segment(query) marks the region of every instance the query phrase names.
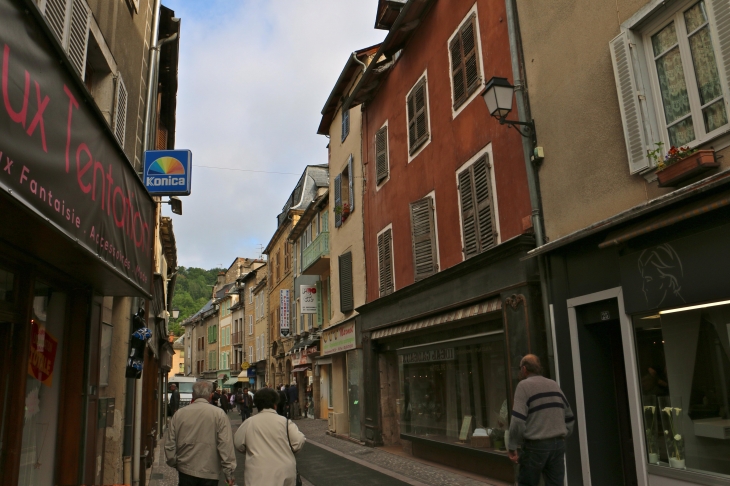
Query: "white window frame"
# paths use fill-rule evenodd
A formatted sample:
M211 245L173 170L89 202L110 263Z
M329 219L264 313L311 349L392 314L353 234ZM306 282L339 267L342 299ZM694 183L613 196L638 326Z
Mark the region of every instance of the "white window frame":
M393 290L391 294L397 292L396 277L395 263L394 246L394 234L392 228L392 222L381 229L376 235L375 242L375 248L377 253L379 251L378 246L378 240L379 236L385 232L390 229L391 231L391 261L393 284ZM380 292L380 264L379 253L377 258L378 264L378 277L377 281L378 283L379 297L381 297Z
M428 71L426 68L421 75L419 75L405 96L404 101L406 132L406 144L408 155L408 163L410 163L423 152L423 151L431 142L433 136L430 124L430 115L432 107L430 102L428 76ZM426 119L428 134L428 139L412 154L410 154L409 123L408 116L408 98L415 87L420 83L422 79L425 79Z
M611 41L611 45L624 35L630 47L631 67L635 80L634 90L638 98L637 104L641 115L639 123L642 130L641 136L644 144L644 151L656 149L656 142L663 142L665 151L669 149L669 141L653 55L651 51L650 36L669 23L670 17L691 7L697 0L678 0L673 2L665 0L651 0L620 26L621 34ZM719 43L713 3L719 3L718 0L705 0L710 24L714 52L725 100L725 108L730 120L730 93L728 75L729 66L723 65L722 54ZM730 123L690 143L690 147L712 146L716 152L730 146ZM643 167L633 168L631 158L629 153L630 172L642 174L650 181L655 180L655 162L646 158ZM686 77L689 69L694 70L693 66L687 66L685 62L686 57L682 59ZM622 114L622 124L625 134L627 130ZM696 86L696 82L693 78L691 85ZM699 111L692 116L702 115ZM647 58L647 52L652 54ZM704 123L699 118L698 123Z
M446 47L449 64L448 74L449 78L452 118L453 120L477 97L481 98L481 94L486 84L483 57L483 52L481 42L481 38L479 22L479 17L476 2L473 6L460 21L446 43ZM478 51L478 59L481 79L479 87L456 109L453 108L454 100L454 89L453 84L451 51L449 48L454 37L458 34L465 22L473 13L476 16L475 21L476 31L474 35Z
M248 325L249 329L249 335L253 335L253 316L252 314L247 317L249 317L249 321Z
M466 170L485 154L488 154L488 161L491 166L490 173L490 180L492 192L492 208L494 224L497 235L495 247L502 243L502 234L499 219L499 214L498 193L496 183L496 176L497 164L494 159L493 154L493 150L491 141L455 171L455 182L458 195L459 179L459 174ZM461 198L457 197L459 220L459 228L461 247L464 248L463 214L461 206ZM462 250L462 262L466 259Z
M671 146L666 122L658 77L651 42L651 37L673 22L679 39L679 45L690 104L690 113L693 123L696 139L688 144L691 148L698 146L730 130L730 105L728 101L728 88L727 83L723 83L722 68L722 60L719 55L720 51L717 41L717 32L711 8L708 8L709 23L713 47L724 98L726 113L728 117L729 123L706 134L702 116L701 105L692 59L685 27L683 13L700 0L684 0L672 7L672 11L656 17L641 32L642 39L644 46L644 55L647 61L647 69L651 83L651 91L654 101L661 140L667 150ZM710 1L705 0L707 7Z
M389 125L389 121L386 119L382 126L376 130L374 135L373 142L373 146L375 146L375 139L377 136L377 132L384 128L387 128L386 133L386 158L388 169L388 175L380 183L376 183L376 193L389 181L391 177L390 156L390 146L389 137L390 133ZM373 164L375 171L375 179L377 182L377 160L375 160ZM377 154L374 149L375 155L377 159ZM407 117L407 110L406 112L406 119Z
M253 299L254 295L253 288L249 288L249 303L253 303Z

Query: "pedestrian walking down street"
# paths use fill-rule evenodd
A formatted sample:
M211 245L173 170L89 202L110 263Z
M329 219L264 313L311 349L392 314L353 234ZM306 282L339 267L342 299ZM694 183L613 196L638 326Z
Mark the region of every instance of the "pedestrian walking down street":
M545 476L545 486L560 486L564 485L565 467L565 439L572 434L575 418L567 400L556 382L541 376L542 370L539 358L529 353L520 361L520 374L521 380L516 389L509 433L508 454L511 461L519 463L518 486L538 486L541 474Z
M217 384L213 382L212 387L213 385L213 392L211 396L210 397L210 403L216 406L217 407L221 408L221 395L217 388Z
M224 412L219 408L210 406L209 402L213 394L213 385L203 380L193 384L192 400L191 404L179 410L173 416L168 429L165 445L166 463L178 470L178 486L218 486L219 479L223 474L229 486L233 486L236 466L236 459L232 441L230 421Z
M254 394L254 403L259 413L243 423L236 432L234 438L235 449L246 454L244 469L245 486L295 486L297 475L296 459L294 454L302 448L306 440L304 436L293 422L276 414L275 408L279 400L279 391L265 387Z
M237 408L236 405L235 399L236 395L234 392L231 392L229 398L229 411L235 410Z
M279 385L277 388L279 397L279 400L277 410L278 414L288 418L288 398L285 391L283 385Z
M252 412L254 403L252 395L249 391L248 387L245 387L241 396L241 414L242 422L251 417Z
M175 384L170 384L171 394L169 403L170 409L170 416L174 415L179 408L180 399L180 395Z
M300 409L298 392L298 388L296 383L290 385L287 391L289 402L290 418L294 419L300 417Z

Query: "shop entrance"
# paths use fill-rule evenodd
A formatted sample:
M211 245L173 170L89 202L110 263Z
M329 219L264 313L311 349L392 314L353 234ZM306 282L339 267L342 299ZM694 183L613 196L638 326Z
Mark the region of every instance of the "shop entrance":
M611 299L575 307L576 314L585 414L585 421L592 486L638 485L636 471L624 356L617 299Z

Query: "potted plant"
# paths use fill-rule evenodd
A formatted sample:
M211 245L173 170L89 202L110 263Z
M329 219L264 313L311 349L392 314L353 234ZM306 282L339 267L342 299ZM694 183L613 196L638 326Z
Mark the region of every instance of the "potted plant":
M656 415L657 407L653 405L643 407L644 413L644 418L646 442L647 446L648 460L650 464L658 464L660 456L657 440L658 436L657 431L657 426ZM651 403L656 404L655 397L651 396Z
M655 161L657 169L656 174L660 187L671 187L676 185L683 181L719 166L719 162L716 162L714 150L700 150L686 146L677 148L673 146L663 156L663 142L656 142L657 149L647 151L648 157Z
M674 468L685 469L685 461L684 438L682 434L682 418L681 397L676 397L672 398L668 397L658 397L664 433L664 437L670 466ZM679 405L679 407L674 407L671 405Z
M344 222L349 216L351 211L350 206L347 202L342 205L342 221Z

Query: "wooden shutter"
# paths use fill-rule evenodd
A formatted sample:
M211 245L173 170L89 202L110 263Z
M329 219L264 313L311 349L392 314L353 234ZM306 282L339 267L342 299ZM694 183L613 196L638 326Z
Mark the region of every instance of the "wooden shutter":
M167 128L160 124L157 131L156 142L156 150L167 150L168 132Z
M496 245L497 239L496 229L493 218L493 205L490 170L491 166L486 154L476 161L473 166L473 178L474 182L477 216L477 220L479 231L479 251L482 252Z
M125 141L126 121L128 97L127 90L124 84L121 74L119 74L117 80L117 88L113 130L116 137L122 147L124 147Z
M342 217L340 211L342 207L341 188L341 174L339 174L335 177L334 186L334 190L335 208L338 208L338 210L335 214L335 227L340 227L342 223Z
M83 77L85 67L89 32L90 12L85 0L72 0L70 24L69 23L68 46L67 51L70 59L79 74Z
M378 235L379 281L379 286L380 296L384 296L392 293L394 289L393 274L392 249L392 233L391 228Z
M418 281L433 274L438 270L437 265L435 233L434 215L433 198L429 196L413 203L410 205L411 213L412 245L414 264L414 280Z
M376 133L375 142L376 164L376 174L378 184L387 178L389 169L388 164L387 130L387 126L386 125Z
M416 85L408 96L407 103L409 126L409 153L412 154L428 139L428 111L426 95L426 79L424 76Z
M340 309L342 313L354 310L353 291L352 258L352 252L348 252L338 257L339 270L340 292Z
M317 327L321 327L323 324L323 304L322 285L322 281L317 281L316 284L317 297L316 301L317 307Z
M472 166L459 174L458 176L461 207L463 244L464 244L463 251L465 259L477 254L479 250L477 234L477 226L475 214L474 192L472 178Z
M348 160L348 183L349 201L350 211L351 213L355 210L354 184L353 159L352 153Z
M715 21L714 25L718 39L719 51L716 56L720 63L719 70L724 74L726 85L730 82L730 3L726 0L709 0L712 16ZM726 106L729 104L726 99Z
M345 142L343 141L348 137L350 124L349 122L350 120L349 114L350 116L349 110L343 110L341 118L341 142Z
M44 15L51 29L56 36L61 45L65 45L65 40L64 36L66 23L67 5L68 7L67 0L46 0Z
M450 44L453 93L453 105L455 109L465 102L468 97L481 85L478 44L476 34L476 15L472 14L461 27Z
M627 33L623 32L609 43L618 93L618 99L622 120L630 170L632 174L651 166L647 155L647 146L644 128L644 121L640 97L644 96L637 87Z
M466 88L464 78L463 59L461 41L461 34L459 31L455 36L450 45L452 77L453 103L454 108L456 108L462 104L466 98Z

